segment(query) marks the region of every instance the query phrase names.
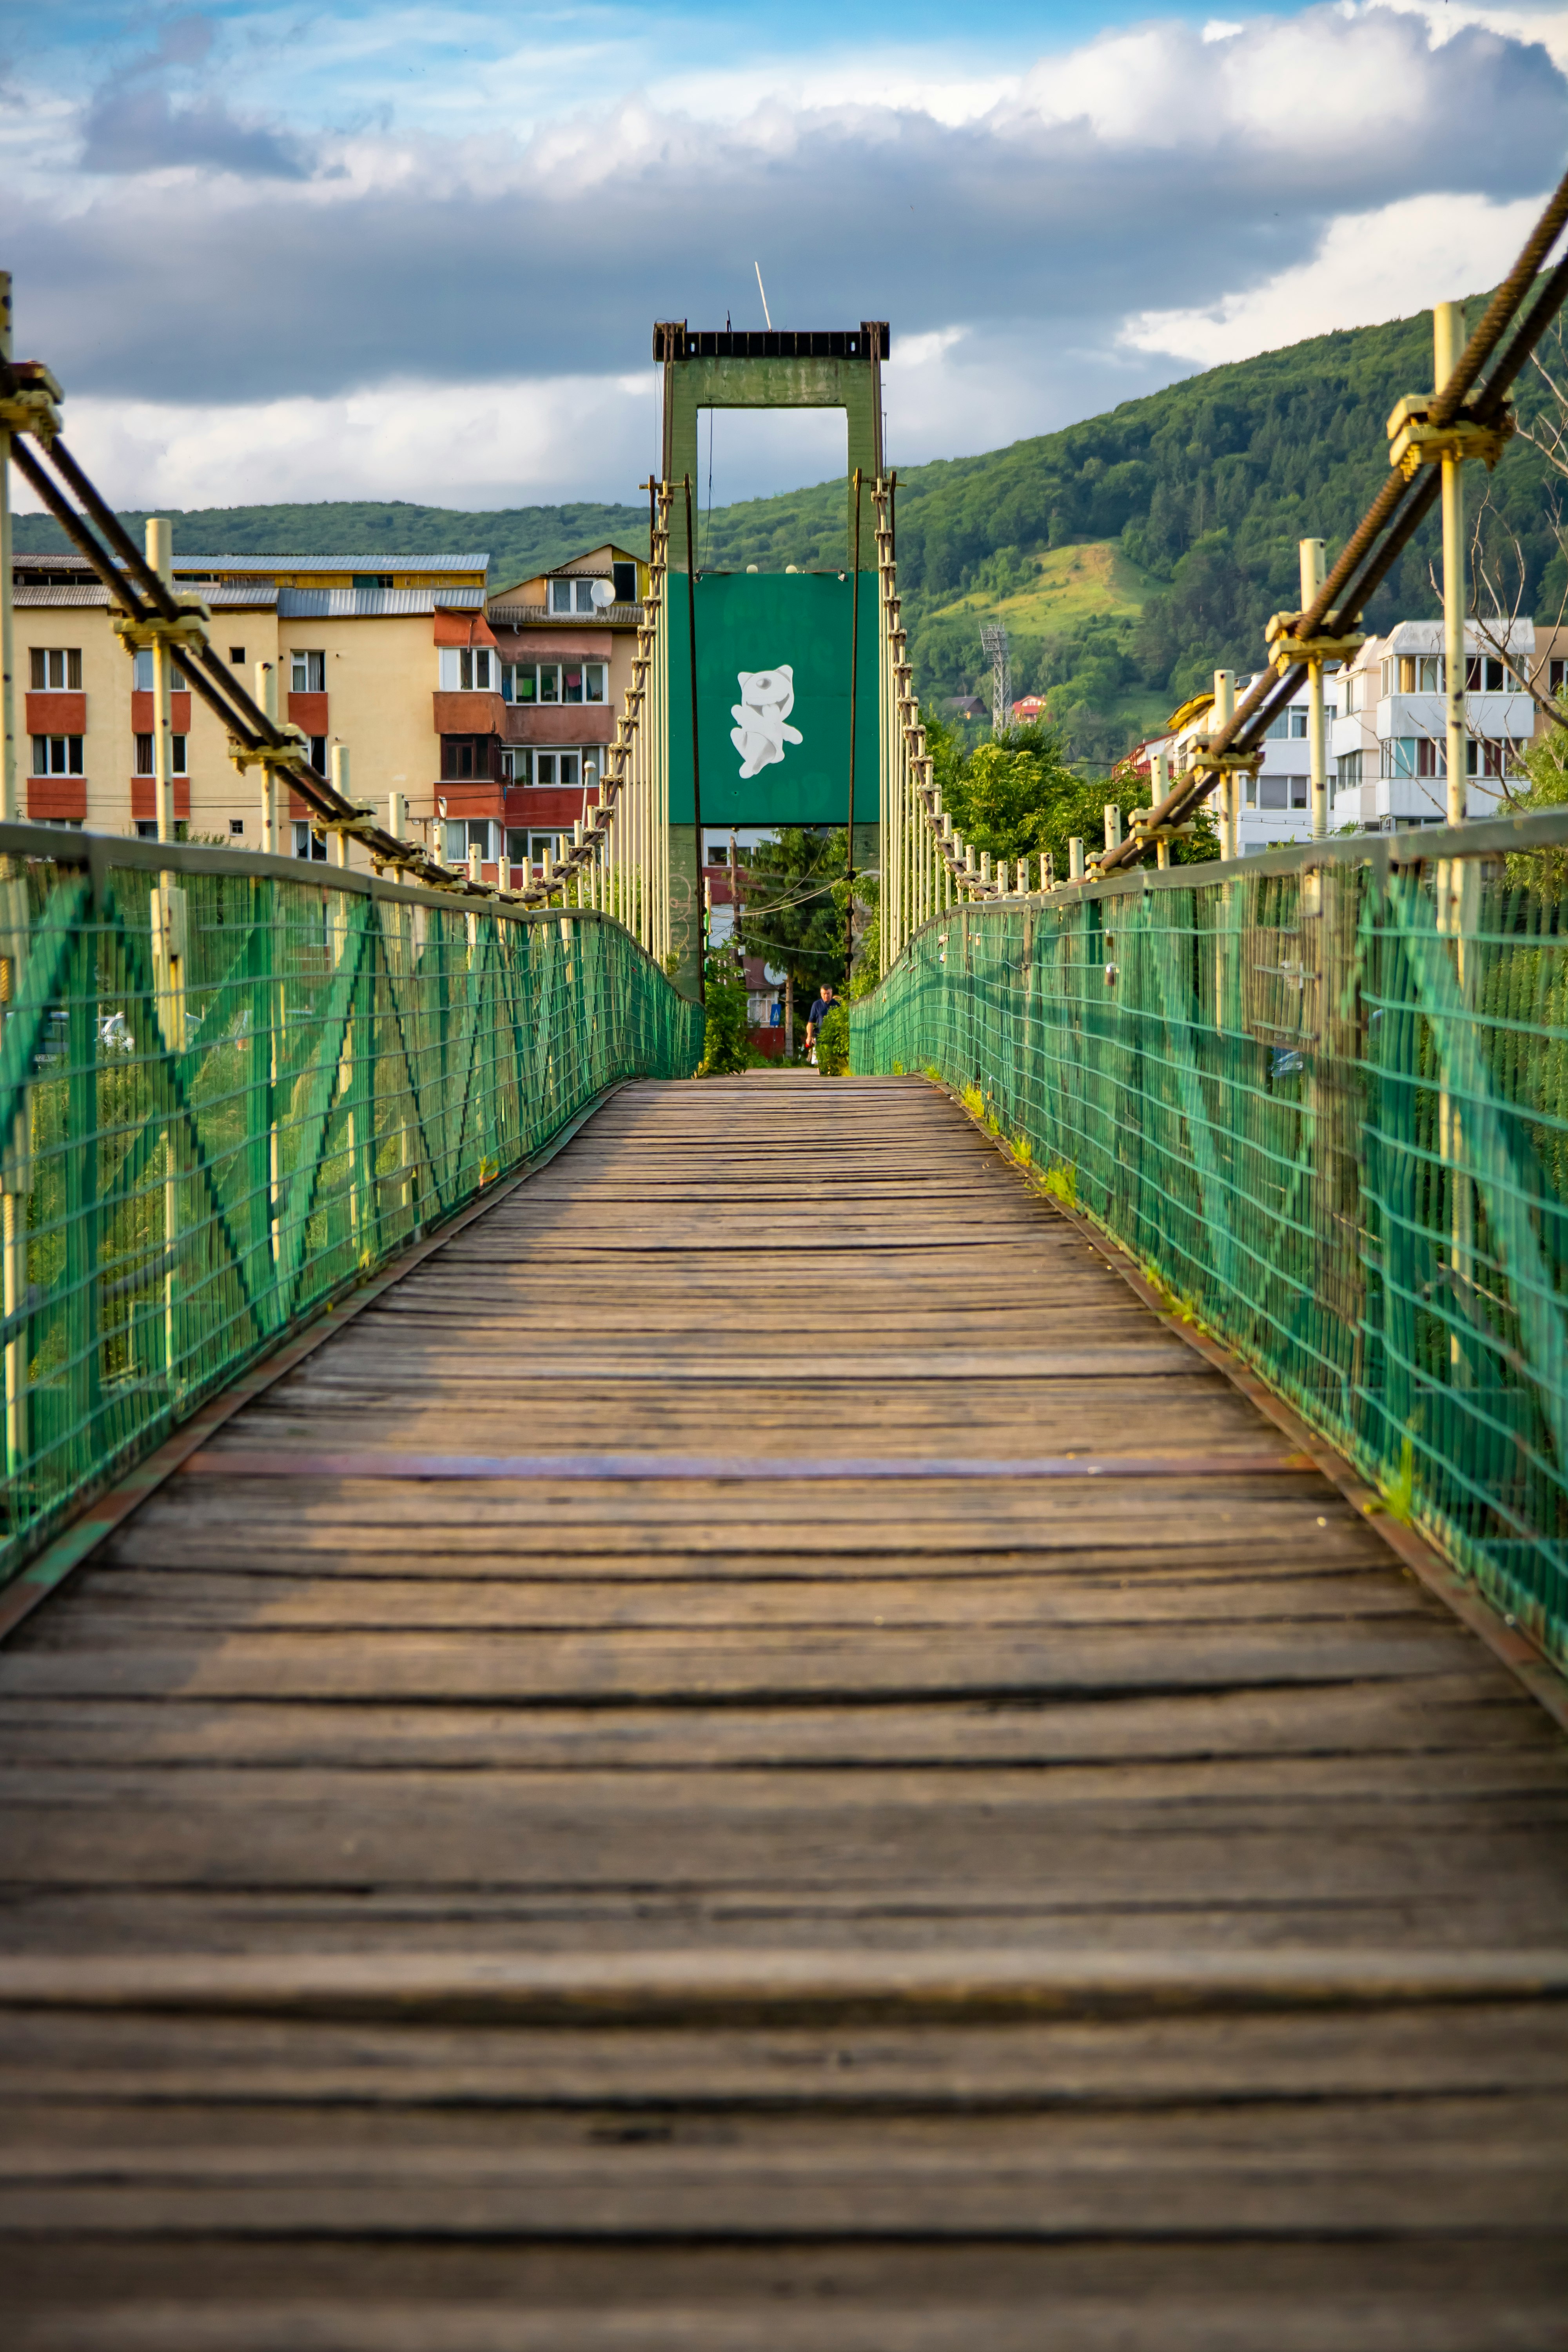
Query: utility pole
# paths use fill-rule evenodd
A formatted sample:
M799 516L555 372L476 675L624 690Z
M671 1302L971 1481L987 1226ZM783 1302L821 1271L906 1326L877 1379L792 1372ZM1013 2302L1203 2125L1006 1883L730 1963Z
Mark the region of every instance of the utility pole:
M1007 631L1005 624L994 622L982 625L981 638L983 649L990 657L993 670L992 711L994 734L1005 733L1011 721L1012 689Z

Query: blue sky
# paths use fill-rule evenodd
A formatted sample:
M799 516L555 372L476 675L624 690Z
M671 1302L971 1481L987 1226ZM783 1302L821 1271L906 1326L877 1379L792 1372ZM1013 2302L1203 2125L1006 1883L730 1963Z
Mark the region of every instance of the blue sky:
M1489 283L1506 264L1568 146L1568 5L1386 0L1229 11L994 4L980 11L806 0L777 11L693 0L683 5L221 5L128 7L110 0L0 1L0 264L15 270L19 347L47 359L67 383L72 440L124 503L386 495L469 505L632 494L654 456L653 318L761 324L757 262L775 323L820 326L889 318L889 448L901 463L985 447L1082 416L1219 360L1402 311ZM715 440L715 496L748 496L826 474L840 458L828 419L721 420Z

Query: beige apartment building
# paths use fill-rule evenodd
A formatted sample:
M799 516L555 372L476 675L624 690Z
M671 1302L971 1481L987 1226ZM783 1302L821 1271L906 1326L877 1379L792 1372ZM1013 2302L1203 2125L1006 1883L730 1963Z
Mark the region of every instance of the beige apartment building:
M390 793L405 796L409 831L437 856L456 864L477 844L491 874L501 853L539 865L547 844L557 851L593 799L632 667L647 562L607 544L487 600L488 556L174 556L174 585L199 593L212 614L211 644L256 693L258 665L268 665L277 684L277 711L308 736L313 764L325 774L334 744L349 750L351 794L385 817ZM111 598L79 555L19 555L13 565L22 744L18 812L34 820L120 833L153 833L152 656L129 655L113 631ZM228 758L226 732L175 668L173 702L175 820L186 836L260 847L261 771L237 772ZM324 858L327 844L291 795L289 841L297 856Z

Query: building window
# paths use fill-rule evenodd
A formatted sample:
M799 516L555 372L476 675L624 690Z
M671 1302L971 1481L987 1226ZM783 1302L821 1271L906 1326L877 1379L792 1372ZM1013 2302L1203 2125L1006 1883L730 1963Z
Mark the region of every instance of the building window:
M635 604L637 600L637 572L635 562L616 562L612 566L612 576L616 603L623 604Z
M1345 676L1343 683L1344 697L1343 710L1346 715L1351 715L1362 708L1363 674L1352 673Z
M322 736L310 738L310 762L313 769L325 779L328 773L328 738Z
M154 840L158 838L158 829L156 818L135 820L136 835L138 838ZM174 838L177 841L183 842L188 839L188 823L182 818L174 821Z
M1336 763L1338 790L1360 786L1363 782L1363 752L1359 750L1339 757Z
M244 817L235 817L231 816L228 821L229 833L231 836L243 836L245 826Z
M292 824L293 855L298 858L325 862L327 856L327 846L324 834L316 834L308 821L294 821Z
M553 787L577 787L581 782L581 754L577 751L537 751L533 755L533 781L536 785Z
M228 657L231 665L242 667L246 659L246 648L242 646L230 646L228 653Z
M503 700L512 704L606 703L608 699L608 666L601 661L577 664L507 664L500 666L500 690Z
M150 732L136 735L136 775L148 776L154 774L153 757L153 735ZM187 773L187 740L186 735L177 733L171 735L172 755L171 773L176 777Z
M1380 747L1380 773L1384 779L1436 778L1446 774L1446 747L1428 735L1415 738L1396 738L1385 740Z
M1380 662L1380 695L1385 699L1394 689L1395 664L1394 657L1385 656Z
M1308 804L1308 780L1306 776L1265 775L1258 778L1258 806L1264 809L1282 810L1287 808L1304 809Z
M1562 695L1568 687L1568 659L1552 658L1548 664L1549 692L1552 698Z
M35 648L30 651L30 688L35 691L80 691L82 688L82 656L79 648Z
M438 663L439 688L444 691L495 691L498 664L489 646L443 647L439 649Z
M1471 778L1483 777L1502 778L1513 747L1503 742L1479 740L1472 736L1467 739L1467 775Z
M1308 712L1305 705L1293 705L1279 714L1268 730L1268 740L1305 740L1308 730Z
M492 775L492 747L500 749L489 736L445 736L442 740L441 776L444 781L489 780Z
M494 863L499 854L500 826L486 819L448 820L445 825L446 862L450 867L466 865L471 848L478 847L482 863Z
M554 858L559 859L568 840L564 835L509 827L506 834L507 855L514 864L542 866L547 848Z
M150 692L154 691L153 648L144 647L135 652L133 658L133 687L136 691ZM188 691L188 679L178 663L171 660L170 672L171 688L173 691Z
M395 574L353 574L353 587L357 590L391 590L395 583Z
M595 604L593 595L594 579L585 575L573 578L552 579L550 583L549 609L552 614L575 614L593 615L600 609Z
M1490 656L1468 657L1466 664L1466 688L1468 692L1500 692L1507 690L1506 666L1501 659Z
M294 649L290 656L290 691L297 693L325 693L325 651Z
M32 738L33 756L32 774L39 778L50 776L81 776L84 772L84 738L80 736L47 736L37 735Z

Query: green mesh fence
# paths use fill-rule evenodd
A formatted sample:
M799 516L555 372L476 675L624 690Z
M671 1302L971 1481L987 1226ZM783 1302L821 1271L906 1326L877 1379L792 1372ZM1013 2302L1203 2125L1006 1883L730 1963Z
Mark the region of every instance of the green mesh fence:
M1568 1657L1568 814L1432 833L1331 841L1228 866L1136 873L1096 887L955 910L929 923L852 1018L852 1066L858 1071L927 1070L970 1096L1006 1139L1026 1142L1047 1185L1101 1223L1410 1517L1560 1662Z
M289 1328L539 1149L617 1078L689 1076L700 1057L702 1020L617 922L588 911L514 912L278 859L0 825L0 1136L6 1485L0 1579L11 1573L66 1514Z

